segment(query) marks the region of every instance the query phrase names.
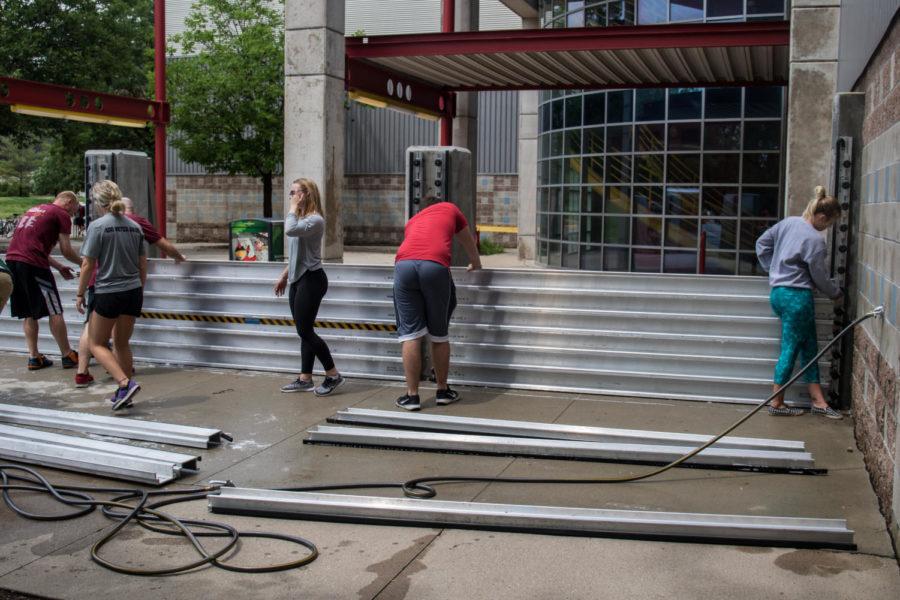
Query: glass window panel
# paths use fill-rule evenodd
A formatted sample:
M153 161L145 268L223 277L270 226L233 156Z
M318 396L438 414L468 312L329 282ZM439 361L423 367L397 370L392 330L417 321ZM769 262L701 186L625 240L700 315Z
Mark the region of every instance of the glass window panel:
M603 261L603 270L610 271L628 271L628 249L615 247L605 246L604 248Z
M561 266L565 268L577 268L579 264L579 246L576 244L564 244L563 247L562 262Z
M604 240L606 244L629 244L630 230L630 217L616 217L606 216L604 219Z
M635 91L635 121L653 121L665 119L665 89L639 89Z
M608 17L608 26L629 25L635 24L635 0L615 0L617 1L607 3Z
M561 258L561 246L559 242L550 242L549 245L548 259L547 264L550 266L560 266Z
M671 251L667 250L664 255L663 272L668 273L697 273L697 253L694 251Z
M561 237L561 215L557 214L549 214L549 225L547 233L547 238L553 240L559 240Z
M660 272L661 258L661 253L659 250L639 249L632 249L632 271L637 272Z
M583 188L582 208L582 212L587 213L601 213L603 210L603 186L591 186Z
M559 156L563 154L563 143L564 139L563 132L555 132L550 135L550 156Z
M747 14L759 14L780 13L784 13L784 0L747 0Z
M584 129L583 142L583 154L598 154L604 152L604 143L605 127L593 127Z
M660 246L662 242L662 223L663 219L659 217L635 217L633 220L632 245L637 246Z
M544 158L550 156L550 147L551 135L547 133L541 135L541 157Z
M701 146L701 123L676 123L668 125L668 150L700 150Z
M562 159L555 159L550 161L549 183L554 184L562 183Z
M585 216L581 218L582 227L581 234L581 239L583 242L594 243L602 243L603 220L603 216Z
M605 92L584 95L584 124L587 125L601 124L605 122Z
M663 175L664 155L658 154L654 155L635 155L634 180L637 183L662 183L664 179Z
M545 188L538 190L538 212L545 212L549 210L549 190Z
M706 91L706 97L705 114L706 118L739 118L741 115L741 96L742 92L741 88L708 88Z
M546 185L549 181L549 161L541 161L539 164L538 185Z
M547 102L542 106L541 111L541 130L544 131L551 129L551 103Z
M563 212L574 213L580 212L581 196L581 187L568 187L563 189Z
M736 249L737 235L737 220L706 219L701 220L701 231L706 234L706 249L732 250Z
M548 256L548 242L541 240L538 246L539 259L542 263L546 263Z
M563 240L570 242L577 242L579 237L579 225L580 217L576 215L567 215L563 217Z
M736 271L736 254L731 253L707 252L705 263L705 274L714 274L733 275Z
M740 180L740 154L704 154L704 161L703 170L705 183L728 183L737 184Z
M604 211L606 213L610 213L629 214L631 203L630 192L630 188L623 186L607 186L606 191L606 201Z
M565 132L565 154L581 154L582 133L580 129L570 130Z
M584 27L584 0L570 0L568 4L568 10L575 12L570 12L567 16L567 27L569 28Z
M539 229L539 236L545 239L549 237L549 214L540 214Z
M702 90L695 88L673 88L669 90L669 119L699 119L701 115Z
M629 122L633 120L632 111L632 90L619 90L621 91L607 92L608 99L607 104L607 123Z
M671 218L665 220L665 247L692 248L697 248L698 223L697 219Z
M691 187L690 188L670 187L666 191L666 200L665 211L667 216L697 216L699 212L699 189Z
M641 186L635 186L633 190L633 212L639 214L662 214L663 204L663 192L661 187Z
M548 210L551 212L560 212L562 207L562 202L561 198L562 192L562 188L558 187L549 188L548 192L549 204Z
M668 0L639 0L638 9L638 24L651 24L666 23L668 19L667 11L668 7Z
M738 211L738 188L714 187L703 187L702 206L703 215L710 216L736 216Z
M629 183L631 180L631 167L632 155L608 155L606 162L606 181L614 183Z
M781 123L777 121L769 122L754 122L749 125L745 133L744 146L744 150L779 150L781 145Z
M772 218L778 218L778 206L779 196L778 189L774 187L768 188L758 188L744 187L741 196L741 216Z
M700 179L700 154L669 154L667 161L667 183L699 183Z
M764 183L777 184L779 180L780 156L778 153L763 153L759 154L743 154L743 183Z
M570 96L565 99L565 126L568 128L581 126L582 122L582 98L581 94L576 96Z
M703 20L703 0L671 0L671 22L682 21Z
M740 249L755 251L755 245L757 240L765 231L769 227L775 222L773 221L767 221L743 219L740 223Z
M610 153L619 152L632 152L632 125L621 125L619 126L607 126L606 152Z
M564 159L566 172L565 177L565 183L574 183L576 184L581 183L582 178L581 167L581 157L569 157Z
M601 246L586 246L582 248L580 262L580 270L602 270L602 253Z
M743 15L743 0L711 0L707 2L706 13L708 17L718 17Z
M563 114L564 112L564 100L559 99L552 102L551 113L551 129L561 129L564 124Z
M772 117L781 117L781 109L782 87L749 87L745 89L745 117L751 118Z
M767 275L760 265L757 256L753 253L740 253L739 256L738 275L752 275L763 276Z
M584 166L584 183L595 184L604 182L604 156L585 156L583 160Z
M645 151L661 151L664 149L665 131L665 124L656 124L648 125L644 124L642 125L636 125L635 129L636 145L636 151L640 152Z
M706 122L704 134L704 148L706 151L715 150L740 150L741 140L741 130L742 126L740 122ZM753 128L757 125L753 123Z

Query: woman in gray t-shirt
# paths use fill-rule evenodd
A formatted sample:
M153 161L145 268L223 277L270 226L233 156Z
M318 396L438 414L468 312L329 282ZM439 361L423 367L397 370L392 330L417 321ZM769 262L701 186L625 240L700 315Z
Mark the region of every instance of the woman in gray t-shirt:
M113 410L129 407L140 386L131 376L133 372L133 357L129 343L136 319L141 313L143 298L142 290L146 280L147 264L143 233L139 225L126 217L121 191L113 181L106 180L95 183L91 190L91 196L102 216L90 223L81 248L83 260L75 306L80 313L85 313L85 294L95 270L97 271L92 317L89 328L91 353L118 383L118 389L110 399ZM114 356L107 346L112 335L116 352Z

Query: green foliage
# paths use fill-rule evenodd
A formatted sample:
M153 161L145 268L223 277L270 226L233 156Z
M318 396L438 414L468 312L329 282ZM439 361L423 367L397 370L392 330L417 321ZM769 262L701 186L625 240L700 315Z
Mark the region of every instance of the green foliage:
M263 179L266 189L264 213L271 216L271 179L283 162L284 33L282 8L267 0L197 0L185 22L185 32L172 38L186 57L171 61L168 69L169 99L173 104L172 143L184 160L199 163L210 171L251 174Z
M479 253L482 255L489 255L500 254L504 252L504 246L488 237L482 236L480 240L479 249Z
M33 206L39 204L51 202L54 196L41 196L19 197L15 196L5 197L0 196L0 219L5 219L15 215L19 216Z
M39 162L38 148L32 144L16 142L10 138L0 138L0 194L11 194L22 196L30 193L32 175Z

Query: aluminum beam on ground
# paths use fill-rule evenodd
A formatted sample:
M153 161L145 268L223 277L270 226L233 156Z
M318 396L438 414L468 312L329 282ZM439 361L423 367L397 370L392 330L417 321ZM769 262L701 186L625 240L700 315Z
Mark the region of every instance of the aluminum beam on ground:
M307 431L305 442L397 449L454 452L509 456L523 456L543 458L660 464L667 464L692 451L696 447L626 443L608 443L431 432L332 426L315 426ZM683 464L688 466L812 473L815 467L811 454L804 452L788 452L760 450L708 448Z
M604 443L636 443L679 446L699 446L709 441L713 436L686 433L583 426L563 424L478 418L447 415L413 413L356 408L350 407L337 413L327 420L332 423L359 425L373 425L385 427L514 437L582 441ZM786 452L805 452L804 441L738 437L729 436L719 440L710 448L750 450L766 450Z
M798 547L834 548L855 550L853 534L843 519L831 519L667 512L502 504L297 492L286 492L258 489L222 487L219 492L208 496L210 511L216 513L331 521L430 527L445 527L526 532L563 535L606 536L661 540Z
M118 444L15 427L0 425L0 458L25 463L156 485L161 485L176 480L186 471L196 471L200 457L161 451L128 445Z
M100 416L87 413L71 412L8 404L0 404L0 422L90 433L135 440L149 441L198 448L208 448L221 444L223 434L221 430L147 421L117 417Z

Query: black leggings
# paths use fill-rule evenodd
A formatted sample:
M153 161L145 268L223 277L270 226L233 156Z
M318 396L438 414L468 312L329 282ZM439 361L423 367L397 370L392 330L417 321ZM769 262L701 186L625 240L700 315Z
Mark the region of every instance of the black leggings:
M314 325L321 301L327 291L328 285L328 279L323 269L305 272L299 280L290 285L289 294L289 300L291 311L297 331L301 339L301 373L311 373L317 357L326 371L333 369L335 365L326 342L315 333Z

